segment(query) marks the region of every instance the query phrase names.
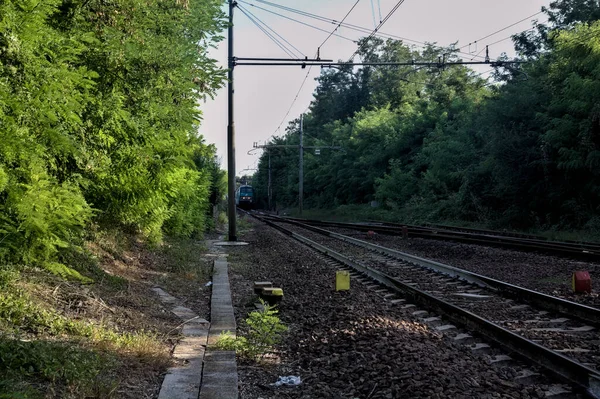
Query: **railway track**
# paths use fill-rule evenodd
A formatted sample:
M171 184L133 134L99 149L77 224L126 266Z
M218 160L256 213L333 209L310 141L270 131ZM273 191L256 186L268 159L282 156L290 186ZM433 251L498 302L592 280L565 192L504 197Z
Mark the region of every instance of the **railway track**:
M329 257L359 273L367 284L383 287L453 322L494 342L510 353L527 360L568 382L589 397L600 398L600 342L596 329L600 323L600 310L532 291L460 269L414 256L291 220L254 214L257 218ZM426 317L424 321L435 326L444 322L440 317ZM489 347L483 343L475 343L472 350L484 350ZM447 325L435 327L442 329L455 327Z
M487 230L480 230L464 228L458 228L447 226L421 226L374 222L362 223L347 223L322 221L293 218L285 218L285 219L315 226L348 229L363 231L372 231L382 234L432 239L437 240L452 241L470 244L483 245L526 251L542 252L559 256L596 261L600 261L600 244L589 242L559 241L551 241L538 236L527 235L515 233L504 233Z

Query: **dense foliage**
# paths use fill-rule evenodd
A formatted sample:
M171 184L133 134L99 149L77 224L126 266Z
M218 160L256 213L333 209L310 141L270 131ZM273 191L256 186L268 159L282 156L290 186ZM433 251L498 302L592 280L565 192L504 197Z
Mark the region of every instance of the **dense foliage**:
M131 227L157 242L164 231L177 235L191 235L204 230L211 196L222 189L222 174L216 165L214 147L206 145L196 132L201 115L197 107L199 99L213 93L223 82L224 74L207 55L207 48L215 41L226 23L220 10L221 0L5 0L0 2L0 261L40 264L60 273L70 272L58 263L61 250L74 244L91 221Z
M519 67L496 68L497 83L490 84L473 71L463 66L422 69L411 67L370 67L324 71L318 79L319 84L308 112L304 119L305 145L341 145L345 151L323 149L320 156L305 150L305 207L329 208L349 204L364 204L375 200L400 218L420 221L465 220L505 227L600 227L600 21L600 7L597 2L585 0L556 0L544 11L551 17L547 25L538 25L535 31L515 36L515 44L520 56L529 62ZM459 56L455 49L430 46L420 52L400 42L374 39L363 45L362 58L373 61L456 60ZM297 200L297 150L271 150L274 200L279 207L294 206ZM268 154L263 154L255 180L258 194L266 198ZM299 121L293 121L284 136L274 140L278 144L298 144Z

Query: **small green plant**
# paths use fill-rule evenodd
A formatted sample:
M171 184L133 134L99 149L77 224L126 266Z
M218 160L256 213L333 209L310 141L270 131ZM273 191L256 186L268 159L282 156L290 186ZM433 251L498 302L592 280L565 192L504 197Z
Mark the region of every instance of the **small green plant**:
M5 266L0 266L0 288L6 287L8 286L18 279L19 275L18 271L17 271L12 268L8 266L4 265Z
M229 333L223 333L216 344L217 348L223 350L233 350L240 355L256 361L262 359L273 347L283 339L282 334L288 329L277 316L278 311L273 307L261 300L262 308L259 310L251 312L245 321L248 330L246 336L234 337Z
M228 218L226 212L222 211L220 211L217 217L217 224L220 226L226 226L228 223Z

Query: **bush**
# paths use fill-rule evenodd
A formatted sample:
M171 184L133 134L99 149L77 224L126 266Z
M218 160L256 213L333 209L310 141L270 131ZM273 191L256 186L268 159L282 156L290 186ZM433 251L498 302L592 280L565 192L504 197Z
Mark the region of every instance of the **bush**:
M245 321L248 331L246 335L241 337L234 337L228 333L223 333L216 344L217 348L223 350L233 350L242 356L255 361L262 359L266 354L272 350L275 345L281 342L283 332L287 331L287 327L281 323L280 319L276 316L278 312L275 308L261 301L262 309L251 312Z

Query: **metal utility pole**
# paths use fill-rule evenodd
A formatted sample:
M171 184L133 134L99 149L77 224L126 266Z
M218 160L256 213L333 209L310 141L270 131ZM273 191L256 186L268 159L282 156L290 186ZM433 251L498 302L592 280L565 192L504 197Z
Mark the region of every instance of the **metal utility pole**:
M298 186L299 190L299 213L302 214L303 210L303 184L304 186L303 172L304 164L303 159L304 149L314 149L320 152L321 149L344 150L339 146L304 146L303 141L303 113L300 117L300 130L299 145L282 145L272 144L260 145L255 142L252 147L255 149L261 148L267 151L269 156L268 183L269 209L271 206L272 186L271 179L271 154L270 149L277 148L299 148L299 182Z
M271 165L271 153L268 151L268 210L271 211L272 194Z
M301 216L303 212L303 155L304 151L303 144L303 114L301 114L300 119L299 145L299 215Z
M237 4L235 0L229 0L229 16L228 39L228 106L228 128L227 132L228 148L228 218L229 222L228 241L237 241L236 222L236 209L235 198L236 184L235 177L236 173L235 166L235 136L234 113L234 71L235 61L233 51L233 17L234 9Z

